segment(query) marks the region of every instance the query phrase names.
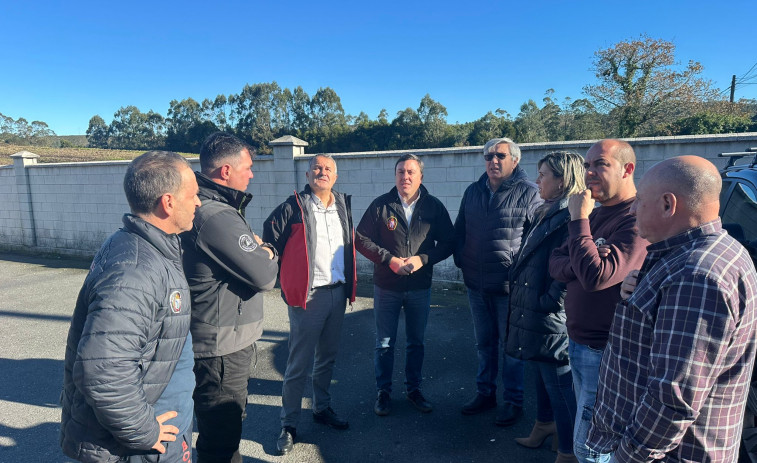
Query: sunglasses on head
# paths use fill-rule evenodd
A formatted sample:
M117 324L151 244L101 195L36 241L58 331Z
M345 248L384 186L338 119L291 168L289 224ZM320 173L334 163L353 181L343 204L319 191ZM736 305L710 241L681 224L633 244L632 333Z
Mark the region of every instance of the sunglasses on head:
M487 161L492 161L495 155L499 160L504 160L507 156L507 154L503 153L488 153L484 155L484 159Z

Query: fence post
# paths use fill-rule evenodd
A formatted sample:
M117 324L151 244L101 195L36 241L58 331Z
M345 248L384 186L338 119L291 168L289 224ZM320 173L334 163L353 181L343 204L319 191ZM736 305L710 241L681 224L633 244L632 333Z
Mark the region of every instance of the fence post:
M305 181L304 172L297 172L295 160L296 156L304 155L304 147L308 146L307 142L290 135L286 135L269 142L269 146L273 148L273 180L275 184L274 188L276 197L281 198L286 198L293 194L293 191L299 191L304 185Z
M23 151L10 156L13 160L16 185L17 197L21 222L23 244L28 247L37 247L37 242L33 208L31 187L29 183L28 167L37 164L39 155L27 151Z

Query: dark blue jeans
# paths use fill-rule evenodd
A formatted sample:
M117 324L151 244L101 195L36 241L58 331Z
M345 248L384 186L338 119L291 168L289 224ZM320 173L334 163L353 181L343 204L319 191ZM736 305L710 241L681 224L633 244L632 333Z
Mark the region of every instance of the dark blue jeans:
M503 385L503 402L523 407L523 387L524 365L523 361L504 354L505 339L509 310L509 296L482 293L468 288L469 302L473 320L474 330L479 363L476 381L478 393L484 396L491 396L496 394L496 386L499 367L500 352L503 359L503 366L501 374Z
M374 313L376 325L376 342L374 362L377 390L391 392L394 354L400 312L404 307L405 319L406 346L405 365L405 383L408 393L420 388L422 377L421 373L424 356L424 336L430 308L430 289L407 291L393 291L374 286Z
M560 452L573 455L573 432L576 415L576 400L573 388L571 369L569 365L561 365L554 363L532 361L528 362L534 366L536 388L537 408L536 419L541 422L547 422L554 421L556 425Z

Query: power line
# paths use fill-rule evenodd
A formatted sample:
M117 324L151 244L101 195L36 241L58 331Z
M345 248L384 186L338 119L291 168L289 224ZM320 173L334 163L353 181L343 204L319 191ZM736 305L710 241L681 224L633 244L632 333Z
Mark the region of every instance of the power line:
M757 61L746 73L739 78L739 80L743 79L753 70L757 67Z

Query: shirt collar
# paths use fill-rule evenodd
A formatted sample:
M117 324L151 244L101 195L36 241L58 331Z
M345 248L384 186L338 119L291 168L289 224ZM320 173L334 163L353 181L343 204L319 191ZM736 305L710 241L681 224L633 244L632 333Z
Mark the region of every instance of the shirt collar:
M663 253L692 241L706 235L718 233L722 230L721 221L719 217L717 219L687 230L677 235L671 237L659 242L651 244L647 247L648 252Z
M332 203L328 207L323 203L319 197L314 194L310 195L311 200L315 206L319 209L326 210L331 210L336 208L336 204L335 198L331 192L330 200L331 199L330 203Z

